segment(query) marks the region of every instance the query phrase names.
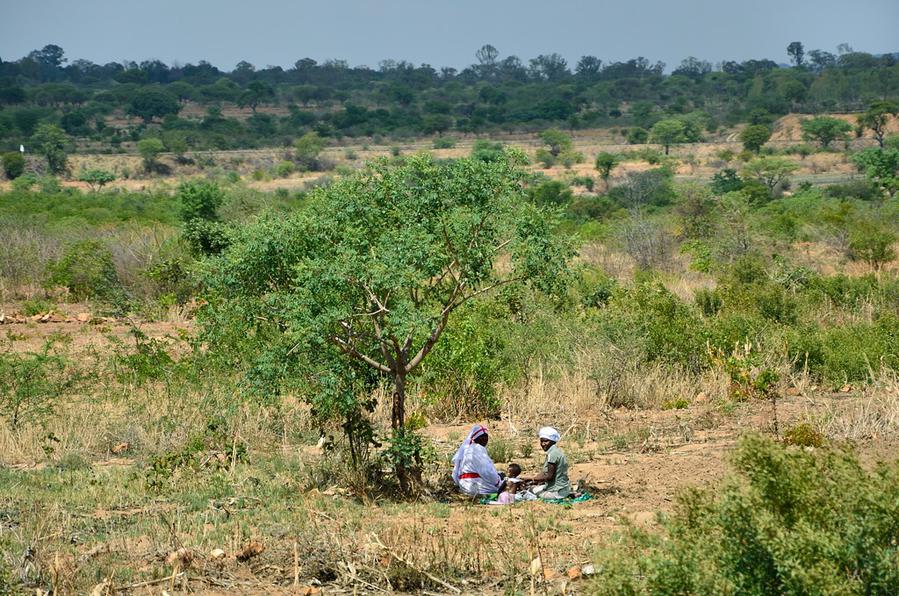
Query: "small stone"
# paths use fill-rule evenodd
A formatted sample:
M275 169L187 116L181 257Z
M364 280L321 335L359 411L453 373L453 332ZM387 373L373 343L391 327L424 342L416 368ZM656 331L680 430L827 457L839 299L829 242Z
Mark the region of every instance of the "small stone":
M843 393L848 393L852 391L852 386L848 384L847 384L842 387L841 386L840 392Z
M596 572L593 564L587 564L587 565L582 566L581 571L584 576L590 576L595 575Z
M90 321L91 317L90 313L83 312L78 314L77 313L76 320L79 322L85 323Z
M210 559L216 560L224 558L226 554L224 550L219 548L215 548L210 553Z
M569 579L573 581L581 578L582 574L581 568L578 566L573 566L567 570L566 574Z

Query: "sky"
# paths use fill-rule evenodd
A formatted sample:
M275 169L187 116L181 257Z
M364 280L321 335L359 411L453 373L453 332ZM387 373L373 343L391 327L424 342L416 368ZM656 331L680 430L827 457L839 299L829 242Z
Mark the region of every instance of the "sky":
M243 59L261 68L272 64L288 68L299 58L344 59L352 66L365 65L375 68L383 58L461 68L473 63L475 50L488 42L499 50L500 58L515 54L525 61L540 54L558 52L573 66L581 55L594 55L607 62L642 56L667 63L669 71L688 55L713 62L765 58L787 63L786 46L797 39L807 48L836 52L836 45L846 42L856 50L879 53L899 51L899 0L597 0L593 1L551 0L440 0L314 0L0 0L5 6L0 21L0 60L15 60L51 42L64 48L68 60L82 58L97 62L158 59L168 64L206 60L227 71Z

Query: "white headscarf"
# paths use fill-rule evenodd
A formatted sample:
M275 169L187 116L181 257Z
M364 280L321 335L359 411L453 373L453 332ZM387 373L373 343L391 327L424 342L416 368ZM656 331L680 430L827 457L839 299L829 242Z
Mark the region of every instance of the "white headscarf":
M459 477L461 473L461 466L466 449L480 436L488 434L487 428L476 423L472 428L469 434L457 450L452 459L452 462L454 466L453 475L453 479L457 485L459 482Z
M539 430L538 437L541 439L546 439L551 441L555 443L559 442L561 437L559 431L552 427L543 427Z

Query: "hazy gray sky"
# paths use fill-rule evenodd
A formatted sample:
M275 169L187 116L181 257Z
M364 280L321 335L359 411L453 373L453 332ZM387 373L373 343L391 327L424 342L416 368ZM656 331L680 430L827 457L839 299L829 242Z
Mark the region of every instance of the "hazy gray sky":
M596 0L591 2L567 0L461 0L434 2L426 0L389 0L378 2L358 0L65 0L0 0L5 6L0 24L0 58L11 61L51 42L64 47L68 59L84 58L97 62L151 59L183 63L205 59L228 71L243 58L260 67L272 65L290 66L301 57L346 59L350 64L375 66L385 57L460 68L474 62L474 51L486 42L495 45L503 57L514 53L525 61L541 53L560 52L572 66L581 55L592 54L606 61L623 60L640 55L675 66L689 54L715 63L723 59L769 58L786 63L785 47L792 40L802 40L807 50L817 48L833 51L840 42L871 53L899 51L899 0Z

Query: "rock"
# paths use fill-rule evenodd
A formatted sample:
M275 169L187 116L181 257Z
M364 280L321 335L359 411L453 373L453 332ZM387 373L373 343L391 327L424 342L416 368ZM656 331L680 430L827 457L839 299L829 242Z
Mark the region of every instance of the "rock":
M0 313L0 324L4 324L6 321L6 317L5 313Z
M76 320L79 322L85 323L90 321L91 317L90 313L83 312L76 315Z
M786 389L785 394L788 396L797 396L801 395L801 391L796 387L790 387Z
M538 557L531 561L529 569L532 576L536 576L540 575L542 570L542 566L541 559Z
M236 559L241 562L244 562L260 554L265 551L265 546L261 543L255 540L250 540L236 555Z
M39 322L44 323L51 322L53 318L53 314L52 311L45 314L40 317Z
M314 596L320 594L321 590L315 587L311 586L302 586L298 588L298 593L302 596Z
M582 577L582 569L578 566L573 566L567 570L566 574L569 580L573 581L578 579Z
M226 554L224 550L219 548L211 550L210 555L209 554L210 559L217 560L225 558Z
M565 578L563 575L554 569L550 568L545 569L543 574L544 580L549 581L553 581Z
M43 315L39 314L36 314L29 317L29 320L35 322L39 322L41 319Z
M117 455L125 452L130 449L130 443L126 442L121 442L111 448L111 452Z
M583 576L590 576L595 575L596 572L593 564L586 564L588 565L584 565L581 569Z
M840 392L843 393L848 393L852 391L852 386L848 384L847 384L842 387L841 386Z
M698 393L694 398L693 403L696 404L702 404L707 402L708 401L708 397L707 393L703 391L703 392Z
M89 594L92 596L106 596L111 593L112 587L111 580L107 579L99 584L95 585Z

